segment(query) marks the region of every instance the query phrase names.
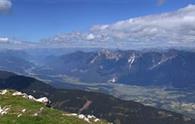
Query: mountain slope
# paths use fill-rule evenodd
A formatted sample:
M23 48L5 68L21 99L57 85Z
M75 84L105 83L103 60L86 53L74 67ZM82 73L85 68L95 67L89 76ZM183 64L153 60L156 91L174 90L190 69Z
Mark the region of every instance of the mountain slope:
M99 118L102 118L114 123L119 124L129 124L129 122L136 124L143 124L147 123L152 124L191 124L195 123L193 119L188 118L180 114L150 107L148 107L138 103L130 101L124 101L111 96L99 93L95 93L83 91L75 90L62 90L56 89L42 82L32 78L20 76L18 76L12 73L6 72L0 72L0 89L8 89L6 88L14 89L30 94L36 97L42 97L47 96L52 102L51 106L55 108L69 112L80 113L94 115Z
M3 124L86 124L90 123L86 121L73 116L68 116L68 113L65 113L61 111L56 110L51 108L47 108L44 104L36 102L32 100L30 100L21 96L18 96L12 95L16 92L14 91L10 91L2 90L0 96L0 123ZM106 122L98 120L97 122L94 122L94 120L89 121L94 124L106 124Z
M26 69L28 69L32 67L33 65L34 64L29 61L29 55L25 52L22 50L1 50L0 48L0 69L12 71L17 72L24 73Z

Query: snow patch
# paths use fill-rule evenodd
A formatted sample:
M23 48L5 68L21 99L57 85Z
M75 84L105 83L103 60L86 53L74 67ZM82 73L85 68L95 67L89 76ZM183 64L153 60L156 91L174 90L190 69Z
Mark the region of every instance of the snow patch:
M93 64L96 60L98 57L99 56L94 57L90 62L90 64Z
M112 83L116 83L117 82L117 78L115 77L108 81L108 82Z
M151 70L154 69L159 66L162 65L162 64L167 62L167 61L171 60L177 56L172 56L170 57L162 57L160 61L156 64L155 63L152 67L148 68Z
M133 54L133 55L129 57L128 61L129 65L129 69L130 71L133 63L134 63L136 55L135 57L135 54Z

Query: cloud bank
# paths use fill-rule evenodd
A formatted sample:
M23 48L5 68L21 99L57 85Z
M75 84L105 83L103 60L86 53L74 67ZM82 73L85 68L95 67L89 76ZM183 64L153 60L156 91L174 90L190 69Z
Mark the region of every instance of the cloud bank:
M11 9L12 5L12 4L11 0L0 0L0 12L5 11L7 11Z
M64 46L87 47L106 47L113 48L111 47L120 48L132 49L143 48L170 48L168 47L174 48L183 47L188 48L195 47L195 5L189 5L186 7L178 10L174 12L165 13L157 15L153 15L141 17L133 18L126 20L116 22L116 23L104 25L98 25L94 26L87 32L83 33L75 32L67 34L62 34L58 35L53 38L45 40L45 43L48 45Z
M32 48L36 48L40 45L30 42L24 41L11 38L5 37L0 37L0 49L25 49Z
M142 17L132 18L125 20L119 21L115 23L111 24L100 25L96 25L90 28L88 32L73 32L60 34L53 37L42 40L40 43L33 43L22 42L22 45L17 42L17 46L40 47L71 47L104 48L108 48L131 49L140 49L163 48L176 48L174 49L180 48L195 49L195 5L189 5L185 7L173 12L164 13L156 15L151 15ZM10 44L14 42L9 42L4 38L0 40L0 45L6 42Z

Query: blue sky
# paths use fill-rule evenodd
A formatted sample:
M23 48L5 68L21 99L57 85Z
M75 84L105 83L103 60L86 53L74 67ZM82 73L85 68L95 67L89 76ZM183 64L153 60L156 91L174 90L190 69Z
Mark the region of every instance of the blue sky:
M128 19L134 17L144 16L146 15L157 14L165 12L174 11L178 9L186 6L189 4L195 4L195 0L168 0L164 1L161 5L158 4L158 0L97 0L12 0L12 6L5 12L0 13L0 37L14 37L25 40L33 41L37 41L40 39L50 37L60 33L69 32L75 31L84 32L94 25L101 24L108 24L113 23L117 21ZM7 1L5 0L0 0L1 1Z

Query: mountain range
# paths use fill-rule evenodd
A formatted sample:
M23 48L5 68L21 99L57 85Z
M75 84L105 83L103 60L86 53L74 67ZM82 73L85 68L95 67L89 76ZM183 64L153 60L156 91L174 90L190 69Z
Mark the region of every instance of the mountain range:
M194 88L195 84L194 79L195 81L195 52L190 51L172 50L167 50L139 51L127 50L129 51L114 50L110 50L106 49L100 50L80 51L76 50L71 52L59 51L52 52L52 49L46 52L39 52L39 54L33 55L33 51L37 53L36 49L30 52L23 50L14 51L14 50L1 51L0 58L1 60L0 65L0 69L16 72L23 74L37 77L49 80L54 83L57 79L61 83L75 81L79 82L92 83L113 83L133 85L150 86L163 86L181 88Z
M194 87L195 81L194 83L195 77L195 53L193 52L172 50L164 51L151 51L147 52L133 51L121 51L103 50L99 52L83 52L81 51L58 57L49 59L45 65L51 69L46 71L50 72L54 71L59 74L65 74L71 77L75 77L77 79L82 82L86 82L90 83L94 82L99 83L108 82L115 83L119 83L133 85L147 85L145 86L152 85L162 86L183 87Z

